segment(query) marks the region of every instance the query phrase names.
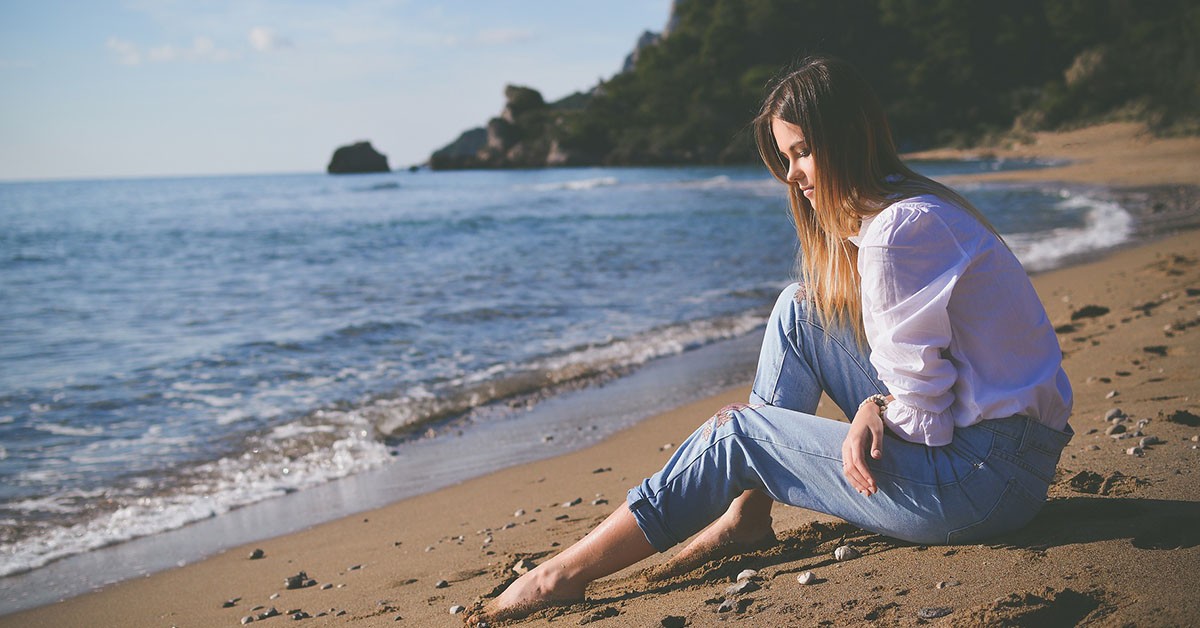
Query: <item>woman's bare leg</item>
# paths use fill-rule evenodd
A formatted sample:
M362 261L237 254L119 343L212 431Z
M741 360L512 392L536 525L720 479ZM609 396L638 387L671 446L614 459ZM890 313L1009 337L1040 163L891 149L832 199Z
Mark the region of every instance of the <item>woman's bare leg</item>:
M734 500L723 515L703 530L675 556L661 566L647 573L647 577L653 580L661 580L690 571L709 561L725 555L752 550L775 542L771 513L774 501L765 492L758 490L747 490Z
M484 607L481 612L466 619L470 626L480 621L495 621L522 617L546 606L582 600L588 584L597 579L614 573L654 554L655 550L647 540L627 506L622 504L604 521L580 540L549 560L517 579L502 593Z

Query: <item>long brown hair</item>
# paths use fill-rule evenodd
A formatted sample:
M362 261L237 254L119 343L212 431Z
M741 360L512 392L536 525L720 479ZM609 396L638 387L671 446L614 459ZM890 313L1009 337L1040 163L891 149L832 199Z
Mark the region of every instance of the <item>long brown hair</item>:
M884 112L874 92L851 65L836 58L817 56L808 58L772 82L753 126L760 157L776 179L788 185L792 217L801 248L797 262L806 297L823 320L851 327L863 343L860 279L857 269L858 247L846 238L858 233L863 219L875 215L899 199L930 193L965 209L996 234L995 230L973 205L956 192L908 168L898 156ZM799 127L813 156L815 171L815 206L801 192L799 186L787 182L788 165L776 145L772 130L772 120L776 118Z

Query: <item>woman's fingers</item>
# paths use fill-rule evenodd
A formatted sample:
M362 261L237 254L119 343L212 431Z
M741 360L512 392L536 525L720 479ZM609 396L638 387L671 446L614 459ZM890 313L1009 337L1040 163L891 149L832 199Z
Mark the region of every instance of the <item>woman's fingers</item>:
M843 471L848 480L857 491L868 496L874 493L877 489L874 480L863 455L868 443L867 435L856 429L852 429L843 444ZM874 435L869 438L874 441Z

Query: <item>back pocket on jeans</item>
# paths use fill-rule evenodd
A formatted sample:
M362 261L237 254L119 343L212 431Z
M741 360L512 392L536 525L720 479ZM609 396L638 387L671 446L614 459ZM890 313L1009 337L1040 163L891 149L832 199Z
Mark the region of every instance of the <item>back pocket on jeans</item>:
M1040 510L1045 500L1033 496L1015 480L1009 480L999 500L981 521L952 531L947 536L947 544L974 543L1018 529L1028 523Z

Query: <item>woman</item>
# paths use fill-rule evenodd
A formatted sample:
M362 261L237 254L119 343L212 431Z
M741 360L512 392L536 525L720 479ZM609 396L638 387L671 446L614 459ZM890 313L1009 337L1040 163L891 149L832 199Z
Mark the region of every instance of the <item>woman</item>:
M582 600L588 583L673 546L704 529L666 568L675 572L708 558L716 547L737 551L774 540L769 511L774 500L834 515L870 531L922 544L971 543L1021 527L1039 511L1070 429L1066 424L1073 400L1055 333L1022 267L979 212L960 195L906 167L898 157L878 100L851 66L834 58L812 57L774 83L754 124L760 156L776 178L786 184L802 254L799 283L785 290L770 317L750 402L724 408L687 439L662 470L629 491L627 503L579 542L519 579L470 621L521 616L540 606ZM823 391L851 418L850 424L813 416Z

